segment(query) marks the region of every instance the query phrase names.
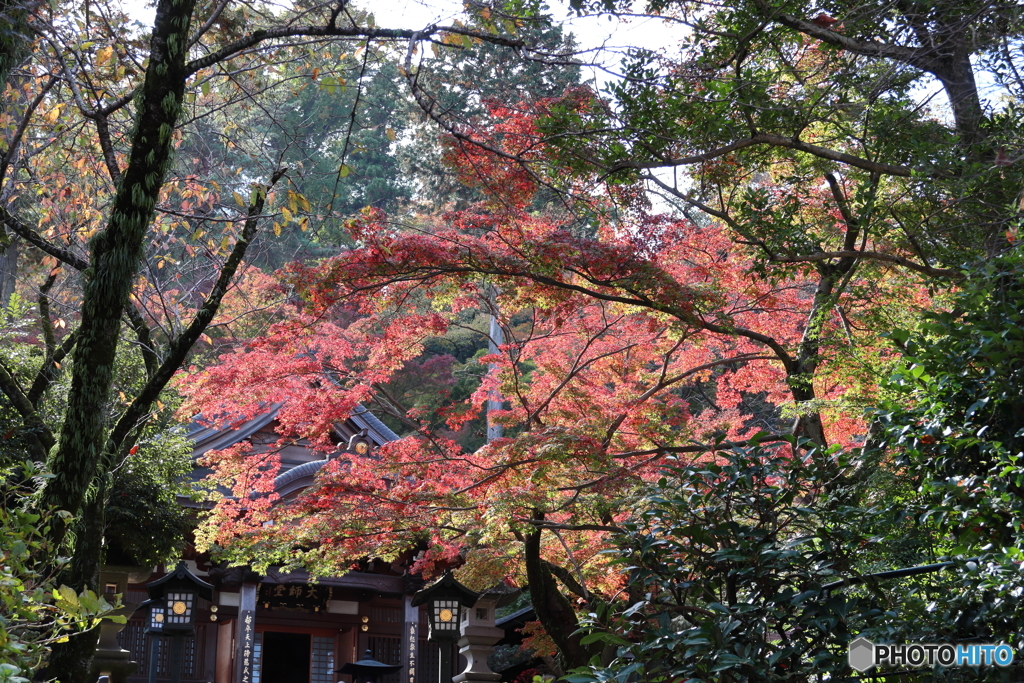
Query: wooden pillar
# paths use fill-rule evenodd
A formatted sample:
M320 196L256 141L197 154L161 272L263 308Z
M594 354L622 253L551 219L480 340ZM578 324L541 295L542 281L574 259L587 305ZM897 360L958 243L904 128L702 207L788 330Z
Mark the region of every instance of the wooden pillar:
M232 650L233 636L236 629L237 619L220 622L217 629L215 676L215 683L232 683L231 672L232 659L234 654Z
M339 647L339 658L336 666L340 668L346 663L354 662L359 660L362 656L356 656L358 633L358 626L354 626L340 632L338 637ZM345 682L351 679L350 675L346 674L341 676L340 681Z

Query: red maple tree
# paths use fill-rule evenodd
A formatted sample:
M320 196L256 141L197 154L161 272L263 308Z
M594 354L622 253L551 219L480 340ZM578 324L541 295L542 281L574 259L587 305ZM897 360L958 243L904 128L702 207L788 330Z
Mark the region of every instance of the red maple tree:
M616 593L622 580L604 561L605 536L630 516L641 483L659 475L661 461L669 454L708 457L709 443L734 442L760 431L783 431L779 405L799 405L791 430L817 444L850 442L864 430L857 411L841 408L870 390L871 381L857 374L878 353L869 324L882 303L921 296L896 278L872 280L868 270L846 270L844 287L823 293L820 271L807 268L766 275L759 271L754 248L737 241L727 226L697 224L638 210L611 212L631 188L589 194L587 235L573 229L572 215L529 211L538 181L520 162L525 149L540 155L531 121L511 117L492 143L497 152L452 141L453 165L488 193L487 202L415 231L394 229L381 211L369 210L348 226L357 247L318 264L294 264L282 275L303 302L296 316L178 385L188 398L183 411L244 417L279 402L281 439L305 438L315 447L333 453L330 427L360 403L377 401L408 427L409 435L378 450L374 458L336 457L321 469L316 485L289 501L277 501L272 487L279 466L273 454L254 455L242 446L209 456L215 479L233 493L219 501L198 538L202 548L219 544L230 559L264 565L297 563L325 573L367 556L393 560L417 541L426 549L413 571L462 564L461 578L478 586L503 578L530 585L538 617L570 665L587 661L591 648L578 640L574 608L562 592L587 600ZM386 395L387 381L422 353L424 342L458 324L461 311L489 306L506 330L498 352L479 359L492 367L471 399L445 408L451 431L477 415L496 392L507 404L494 416L510 434L471 453ZM808 197L806 209L843 232L843 216L820 197Z

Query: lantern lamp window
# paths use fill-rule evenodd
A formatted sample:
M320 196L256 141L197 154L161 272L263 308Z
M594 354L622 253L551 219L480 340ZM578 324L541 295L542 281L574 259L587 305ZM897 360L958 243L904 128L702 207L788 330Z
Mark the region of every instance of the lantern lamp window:
M437 631L444 632L457 632L459 628L459 617L460 605L459 600L443 599L433 601L432 606L434 614L434 626Z
M192 624L195 597L194 593L186 591L173 591L167 593L166 600L166 622L168 626L177 627L186 627Z
M149 630L155 632L162 632L165 622L165 611L163 607L155 605L151 607L149 617Z

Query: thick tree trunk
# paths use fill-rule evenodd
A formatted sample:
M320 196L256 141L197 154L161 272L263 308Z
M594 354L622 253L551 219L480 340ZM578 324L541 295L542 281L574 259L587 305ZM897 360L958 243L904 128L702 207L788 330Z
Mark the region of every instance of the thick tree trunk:
M76 547L71 563L61 575L61 582L79 588L94 588L98 585L104 523L105 487L101 486L94 499L84 506L79 522L76 526ZM98 642L99 629L95 628L90 631L74 635L67 642L54 644L47 669L47 679L57 677L61 683L94 683L95 679L90 673L90 664Z
M0 280L0 305L5 309L9 306L12 294L15 290L19 251L19 238L10 235L9 241L5 248L0 244Z
M819 361L822 329L832 307L835 279L832 274L822 274L816 288L813 301L793 369L787 378L791 393L800 412L792 427L793 436L806 438L821 447L827 446L820 413L817 407L812 404L816 397L813 381Z
M948 71L939 75L953 110L955 123L964 145L973 146L983 141L983 134L981 126L983 119L983 112L973 69L968 51L964 49L951 57Z
M25 56L31 45L32 34L28 24L31 13L39 3L25 0L0 0L0 86L6 83L12 71ZM0 102L0 110L6 103Z
M524 545L525 565L529 586L531 601L535 614L547 633L555 643L564 660L566 669L570 669L586 665L593 656L601 652L597 646L585 646L581 644L581 636L574 633L579 627L575 611L570 603L558 588L555 578L546 568L540 554L542 530L538 529L526 536ZM544 515L538 515L538 519L542 519Z
M142 258L142 246L172 152L172 134L180 111L186 76L185 65L187 38L194 0L159 0L153 34L149 66L138 103L129 164L123 175L106 228L92 240L90 265L84 274L82 317L73 358L72 382L57 451L51 462L52 479L44 491L43 504L75 512L80 509L85 493L95 476L105 476L106 406L113 377L113 370L122 314ZM55 525L55 540L62 540L65 529Z

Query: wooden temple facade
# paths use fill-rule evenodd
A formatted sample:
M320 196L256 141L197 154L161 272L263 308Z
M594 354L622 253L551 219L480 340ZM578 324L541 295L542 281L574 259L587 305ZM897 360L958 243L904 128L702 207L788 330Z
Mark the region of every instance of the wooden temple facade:
M427 641L425 607L411 607L412 595L424 585L420 579L407 573L408 563L367 562L364 570L311 581L305 572L256 574L244 568L225 569L210 564L207 557L193 553L184 556L191 571L214 586L213 600L199 600L196 635L186 644L181 681L213 683L355 683L336 672L346 663L362 659L367 649L380 662L402 665L401 671L383 677L378 683L438 683L439 645ZM277 442L274 430L276 407L243 424L218 429L193 423L189 435L194 441L194 457L247 439L258 449ZM133 615L116 638L139 668L125 680L134 683L147 682L151 648L157 647L157 681L169 680L169 644L146 633L143 613ZM332 457L357 457L398 437L366 409L360 408L343 424L336 426L339 449ZM285 499L310 485L316 472L327 460L297 444L281 451L282 467L274 488ZM160 572L147 576L109 566L100 578L109 592L122 593L124 602L138 604L146 599L145 583L159 577ZM486 603L466 616L478 624L494 626L494 604ZM196 479L205 474L197 464Z

